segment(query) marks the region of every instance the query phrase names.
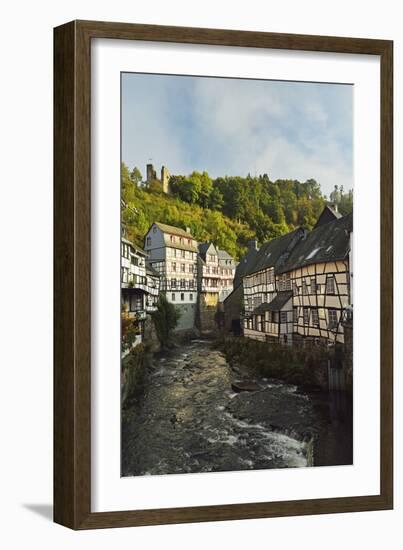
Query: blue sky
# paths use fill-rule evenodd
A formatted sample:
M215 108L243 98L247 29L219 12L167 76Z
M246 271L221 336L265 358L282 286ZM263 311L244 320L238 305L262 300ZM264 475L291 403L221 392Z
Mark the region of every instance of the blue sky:
M167 166L172 174L188 174L195 170L206 171L213 177L228 175L268 174L271 179L288 178L303 181L313 177L320 183L325 194L329 194L336 183L347 189L353 188L353 89L351 85L180 76L125 73L122 77L122 159L129 167L138 166L144 177L146 165L150 158L158 172L162 164Z

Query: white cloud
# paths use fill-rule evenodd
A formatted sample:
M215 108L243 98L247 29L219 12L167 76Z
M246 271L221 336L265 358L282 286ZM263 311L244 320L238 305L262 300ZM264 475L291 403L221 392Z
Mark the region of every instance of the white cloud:
M208 78L158 77L137 77L136 87L130 86L131 93L136 97L125 111L124 138L134 142L133 158L145 159L152 157L157 165L167 164L173 173L187 173L195 169L209 171L213 176L229 174L268 173L272 179L285 178L304 180L313 177L321 183L323 191L328 194L336 184L352 188L352 152L348 149L352 134L352 91L344 86ZM127 153L124 143L124 159Z

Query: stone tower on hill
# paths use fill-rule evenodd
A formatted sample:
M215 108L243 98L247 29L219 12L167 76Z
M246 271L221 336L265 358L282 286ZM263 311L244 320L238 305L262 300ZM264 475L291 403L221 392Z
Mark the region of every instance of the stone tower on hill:
M169 186L169 182L170 174L168 168L162 165L161 172L161 178L162 179L158 180L156 171L154 168L153 164L147 164L146 169L146 182L149 183L153 181L158 181L161 183L163 192L167 194L170 192Z
M161 180L163 191L163 192L168 194L170 192L169 187L169 182L170 174L168 170L165 166L162 166L161 171Z

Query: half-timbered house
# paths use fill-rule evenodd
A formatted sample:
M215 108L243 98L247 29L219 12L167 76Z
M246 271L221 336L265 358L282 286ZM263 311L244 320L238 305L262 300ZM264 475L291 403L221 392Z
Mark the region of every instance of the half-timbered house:
M343 217L321 223L305 236L283 264L276 269L276 278L291 287L292 291L293 323L294 340L316 341L325 340L329 343L344 342L343 318L346 311L351 308L352 302L351 290L350 253L351 247L350 242L353 229L353 213Z
M160 275L151 265L147 259L146 262L146 276L147 284L146 307L146 312L151 313L157 309L157 305L159 296L160 284Z
M121 298L123 308L135 325L138 336L135 343L140 342L144 331L144 323L146 316L146 304L147 290L146 267L145 261L147 253L123 237L121 240Z
M235 274L236 266L236 262L227 251L217 248L218 259L220 280L219 283L219 294L218 298L219 302L223 302L226 298L232 291L234 287L233 284Z
M281 267L306 233L301 227L294 231L272 240L261 247L249 272L243 278L244 309L243 330L245 336L251 338L264 341L286 343L290 344L292 340L293 324L292 291L291 282L287 275L276 278L276 269Z
M184 230L170 225L154 222L145 236L145 249L149 255L149 263L160 275L160 290L165 293L168 301L176 306L180 314L177 330L194 328L197 299L197 265L198 243L188 230Z

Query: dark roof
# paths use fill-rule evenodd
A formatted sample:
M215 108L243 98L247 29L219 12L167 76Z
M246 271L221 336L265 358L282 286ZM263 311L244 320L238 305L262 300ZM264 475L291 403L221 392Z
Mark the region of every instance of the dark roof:
M293 291L280 291L276 296L268 305L269 310L272 311L280 311L293 295Z
M253 247L249 247L247 253L240 260L236 268L233 284L234 285L234 289L241 284L243 277L249 274L254 265L259 250Z
M160 277L160 273L150 264L147 261L146 264L146 273L153 276Z
M265 302L256 307L252 312L253 315L257 315L262 314L267 311L280 311L288 301L292 298L293 295L292 291L283 291L278 293L274 299L270 303Z
M352 213L328 223L319 226L314 229L305 236L294 249L286 261L276 269L277 274L289 271L307 265L345 259L350 251L350 233L353 229L353 215Z
M210 247L213 247L215 253L216 250L212 242L205 242L199 244L198 247L199 254L205 258L206 255Z
M280 237L274 239L265 244L261 247L253 265L248 274L254 273L271 267L280 267L285 260L286 260L290 253L305 235L305 231L301 228L297 228L297 229Z
M332 207L328 205L326 205L319 217L314 227L314 228L319 227L319 226L341 218L342 216L339 212Z
M148 256L148 253L138 246L134 244L134 243L123 237L122 236L121 241L130 246L138 253L144 256Z

